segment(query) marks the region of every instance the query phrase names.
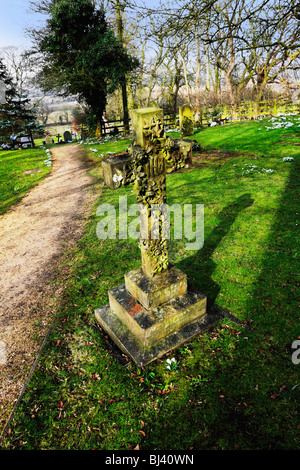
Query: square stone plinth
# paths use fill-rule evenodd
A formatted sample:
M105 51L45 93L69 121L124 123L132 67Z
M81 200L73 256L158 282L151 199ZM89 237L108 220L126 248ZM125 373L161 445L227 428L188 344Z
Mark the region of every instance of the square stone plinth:
M138 366L142 367L183 343L187 340L203 331L220 319L214 315L208 315L206 311L206 298L202 293L188 291L185 295L172 300L156 308L146 309L133 297L128 293L124 284L109 291L109 304L96 310L95 315L96 320L99 324L109 335L121 350L133 360Z
M102 164L103 174L104 181L107 186L112 189L117 189L120 185L120 180L124 180L127 176L128 170L131 164L132 156L125 152L124 153L113 155L109 157L102 160Z
M125 274L125 286L127 291L135 298L147 309L157 307L162 304L183 295L187 292L187 275L174 266L158 274L151 278L145 275L142 268L131 271Z

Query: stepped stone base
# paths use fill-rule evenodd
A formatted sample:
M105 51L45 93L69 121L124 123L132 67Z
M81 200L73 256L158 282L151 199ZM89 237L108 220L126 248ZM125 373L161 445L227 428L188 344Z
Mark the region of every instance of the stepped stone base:
M187 340L203 331L220 319L215 316L207 314L206 307L206 297L201 293L188 290L183 294L155 307L145 308L126 288L125 284L109 291L109 304L96 310L95 317L100 326L107 332L120 349L134 361L138 366L142 367L183 343ZM140 273L136 273L138 277Z
M187 275L174 266L169 269L161 273L156 274L153 278L150 278L144 274L142 268L131 271L125 274L125 289L135 298L147 309L157 307L174 298L184 295L187 291Z

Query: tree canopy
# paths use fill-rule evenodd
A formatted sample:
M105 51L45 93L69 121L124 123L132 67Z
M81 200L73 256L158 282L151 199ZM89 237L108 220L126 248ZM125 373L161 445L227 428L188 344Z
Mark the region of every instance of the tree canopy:
M121 101L123 99L123 117L126 122L126 92L128 96L128 107L147 106L153 99L168 112L175 112L184 100L198 107L208 104L236 104L249 99L259 102L286 93L289 97L296 85L300 61L299 32L299 0L189 0L157 0L153 3L141 0L31 0L34 11L47 15L48 19L44 28L32 32L37 56L41 58L42 69L39 78L44 90L74 95L78 99L89 106L89 114L100 118L106 105L108 116L111 112L110 101L118 104L113 109L115 118L122 118ZM107 97L114 90L118 91L109 98L107 107ZM135 67L138 62L130 55L139 57L139 67Z
M126 73L135 68L138 64L137 60L128 54L108 26L103 9L95 6L91 0L53 0L44 5L44 10L47 10L48 17L45 27L41 30L31 32L35 45L35 52L39 54L42 62L42 68L38 78L45 91L57 91L66 95L73 95L89 106L91 113L95 115L96 119L101 121L108 94L114 91L122 82Z

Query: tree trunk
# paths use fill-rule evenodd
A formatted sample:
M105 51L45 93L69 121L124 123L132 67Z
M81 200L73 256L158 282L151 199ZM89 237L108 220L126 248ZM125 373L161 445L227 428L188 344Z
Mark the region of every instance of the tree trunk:
M184 58L182 58L182 62L184 74L185 83L187 96L188 103L189 105L191 104L190 93L190 89L188 81L188 77L186 64Z
M174 119L176 119L177 108L178 92L179 94L180 82L181 77L180 75L180 71L176 66L175 84L174 82L175 89L173 95L173 111Z
M148 86L148 94L146 104L146 106L148 106L151 100L151 96L153 85L153 83L155 79L155 75L159 66L161 65L163 52L163 44L161 39L160 41L160 46L155 63L151 71Z
M256 95L256 101L259 102L261 101L266 83L265 76L265 72L264 68L262 68L257 72L256 85L255 89Z
M142 55L141 62L141 66L139 75L138 80L138 107L141 107L142 103L143 87L144 66L145 64L145 49L146 43L144 43L142 47L142 52L141 50ZM151 91L150 93L149 91L148 101L147 105L148 105Z
M227 87L228 87L229 96L230 102L232 105L236 104L234 89L233 85L231 81L230 76L226 71L224 71L224 75Z
M209 57L208 46L206 46L206 87L207 91L210 91L210 74L209 61Z
M124 75L121 82L122 97L123 105L123 115L124 129L124 133L127 134L129 133L129 123L128 102L127 93L126 78L125 73ZM124 48L123 33L123 28L122 11L123 13L125 7L122 4L122 8L119 0L116 0L116 14L117 26L118 38L120 42L123 46Z
M195 85L196 89L195 93L196 103L196 107L200 108L200 74L201 70L200 53L200 49L199 40L198 36L196 40L197 54L197 65L195 77Z
M128 108L129 110L134 108L134 96L133 91L132 80L129 78L128 77L127 84L127 88L128 104Z

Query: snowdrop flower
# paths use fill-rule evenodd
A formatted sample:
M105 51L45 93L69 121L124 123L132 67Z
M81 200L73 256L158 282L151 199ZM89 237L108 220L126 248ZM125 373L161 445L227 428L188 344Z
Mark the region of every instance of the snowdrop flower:
M177 362L175 358L169 359L169 358L166 360L167 364L166 368L169 370L175 370L177 367Z
M117 182L122 180L123 178L123 176L121 175L114 174L113 179L113 181L117 183Z

